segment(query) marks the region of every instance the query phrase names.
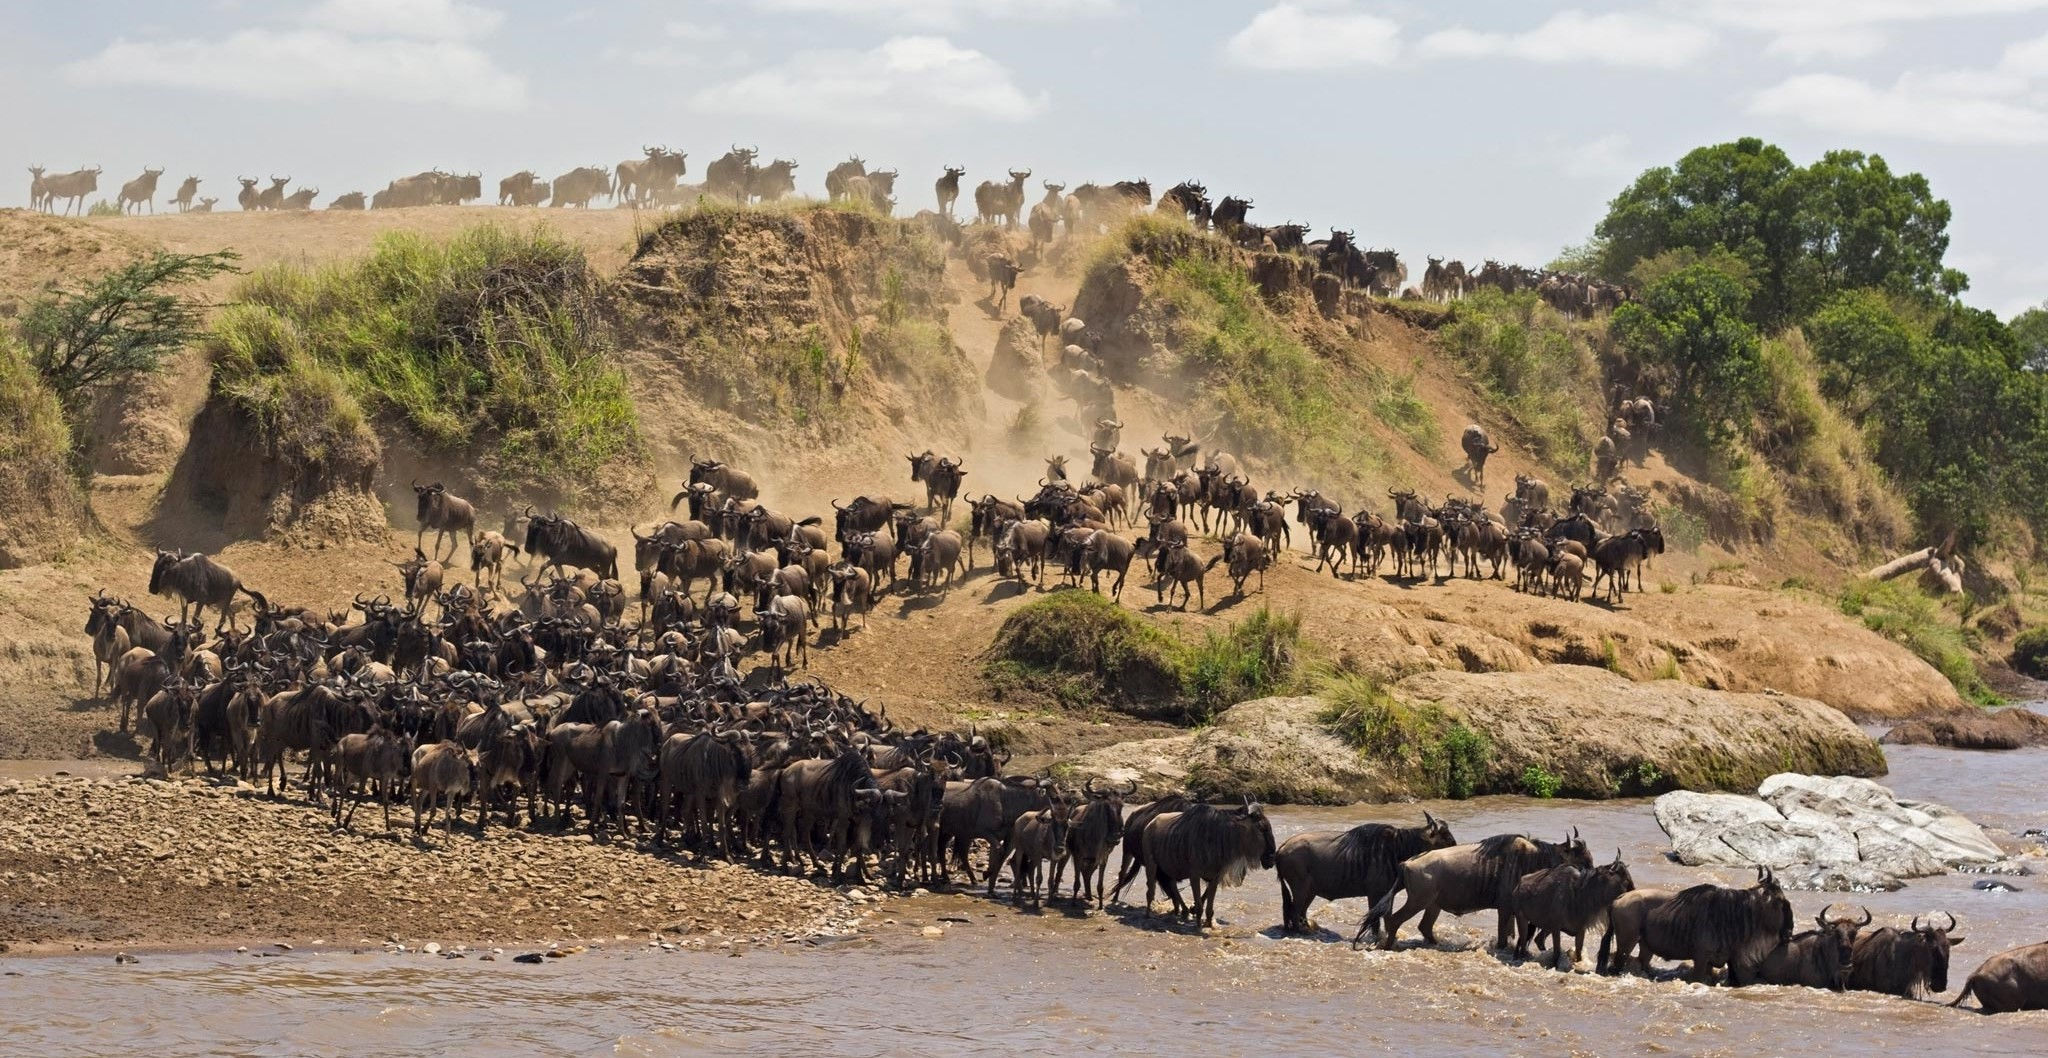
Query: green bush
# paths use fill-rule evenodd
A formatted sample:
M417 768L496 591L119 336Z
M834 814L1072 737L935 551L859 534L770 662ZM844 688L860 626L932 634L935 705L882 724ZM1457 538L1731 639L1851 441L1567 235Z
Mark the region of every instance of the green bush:
M481 465L479 477L510 492L531 484L574 493L614 460L640 458L640 436L624 373L613 360L593 278L582 250L540 228L521 232L486 224L440 244L404 231L389 233L362 259L314 269L280 264L246 279L209 342L217 390L285 434L317 446L321 437L349 435L349 420L367 414L410 432L432 453L471 459ZM330 421L306 424L286 422L286 413L318 410Z
M1207 632L1201 642L1185 647L1180 663L1181 679L1187 701L1187 720L1201 724L1231 705L1276 694L1288 685L1293 676L1301 622L1298 616L1275 614L1263 606L1246 619L1235 623L1223 633Z
M1044 695L1071 709L1109 705L1138 714L1200 725L1236 703L1285 692L1294 685L1300 618L1261 610L1221 631L1207 631L1200 640L1184 643L1145 618L1090 591L1060 591L1022 606L1006 617L984 659L984 674L998 690L1015 687Z
M1317 717L1327 729L1365 756L1399 771L1415 787L1439 796L1463 799L1485 791L1492 748L1484 736L1433 705L1408 706L1391 695L1379 681L1357 673L1326 671L1317 673L1312 682L1313 693L1327 702Z
M2014 669L2028 676L2039 679L2048 679L2048 626L2037 626L2023 631L2015 638L2010 656L2010 662Z
M1521 783L1524 791L1530 796L1541 799L1555 798L1562 789L1563 783L1560 777L1535 764L1531 764L1525 767L1521 777Z
M1982 705L1997 704L2003 700L1985 684L1978 671L1960 619L1950 616L1940 603L1912 587L1895 582L1858 580L1845 587L1837 603L1845 615L1860 618L1866 627L1908 648L1947 678L1964 698Z
M0 519L0 568L41 559L82 526L85 512L85 497L71 469L71 435L59 400L31 364L27 353L5 332L0 330L0 509L8 513Z

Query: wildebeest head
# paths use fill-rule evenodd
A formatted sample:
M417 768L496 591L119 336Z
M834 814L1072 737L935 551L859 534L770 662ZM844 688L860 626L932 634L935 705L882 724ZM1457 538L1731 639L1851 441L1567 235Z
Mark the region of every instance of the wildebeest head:
M164 573L184 557L181 552L158 549L147 590L152 594L160 594Z
M411 486L417 497L417 519L423 523L427 522L437 499L446 493L445 484L438 482L422 486L415 480Z
M911 468L911 481L916 482L926 481L930 477L938 462L938 458L932 450L928 449L922 453L913 455L905 454Z

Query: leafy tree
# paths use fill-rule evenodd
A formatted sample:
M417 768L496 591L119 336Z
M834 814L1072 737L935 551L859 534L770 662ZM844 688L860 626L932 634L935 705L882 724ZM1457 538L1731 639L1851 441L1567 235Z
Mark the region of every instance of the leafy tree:
M2039 371L2048 370L2048 301L2023 311L2007 323L2008 331L2016 344L2025 366L2030 370Z
M1807 320L1803 329L1824 370L1821 381L1823 393L1857 417L1868 411L1873 391L1916 369L1924 359L1922 331L1897 311L1891 299L1878 290L1859 289L1841 293Z
M1675 249L1724 250L1745 262L1760 286L1754 309L1766 324L1782 322L1788 309L1786 270L1795 257L1799 234L1792 194L1798 169L1781 149L1753 137L1695 149L1673 166L1648 170L1611 202L1607 216L1595 227L1596 236L1606 242L1602 274L1616 281L1626 278L1641 261Z
M73 290L54 290L30 305L19 325L32 364L75 422L95 390L128 377L157 370L162 361L203 333L203 306L177 290L234 269L237 255L229 251L192 255L159 251Z
M1951 207L1934 197L1923 175L1893 173L1881 156L1835 150L1806 168L1794 166L1782 150L1753 137L1693 150L1675 165L1648 170L1612 201L1595 234L1606 241L1599 272L1616 281L1630 274L1640 262L1671 250L1724 251L1744 261L1757 284L1750 320L1768 332L1799 321L1842 290L1866 286L1933 299L1951 297L1967 287L1967 276L1943 266Z
M1759 334L1749 322L1750 296L1742 278L1708 260L1680 267L1645 287L1638 298L1614 312L1612 330L1624 348L1647 363L1672 371L1674 400L1681 403L1680 423L1708 445L1717 446L1729 440L1751 419L1767 385Z

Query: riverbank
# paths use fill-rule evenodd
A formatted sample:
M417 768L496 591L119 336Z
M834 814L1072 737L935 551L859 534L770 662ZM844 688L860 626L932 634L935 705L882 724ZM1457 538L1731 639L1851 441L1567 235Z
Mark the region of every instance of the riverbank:
M335 828L328 814L297 799L273 802L254 790L194 780L44 778L0 782L0 945L37 950L155 945L222 946L290 943L351 945L437 941L478 946L585 942L656 934L690 943L794 941L844 929L856 919L859 902L834 889L741 866L645 852L629 842L596 843L581 829L560 834L496 827L480 840L470 826L413 839L409 808L393 812L397 832L386 835L374 804L357 811L353 831Z

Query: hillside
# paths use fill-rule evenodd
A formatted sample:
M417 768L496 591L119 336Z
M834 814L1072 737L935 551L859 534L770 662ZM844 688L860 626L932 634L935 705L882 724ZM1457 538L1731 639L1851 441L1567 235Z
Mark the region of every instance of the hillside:
M1317 488L1353 509L1386 510L1388 488L1410 487L1432 497L1477 494L1460 469L1459 431L1476 420L1502 444L1486 471L1491 506L1525 473L1568 493L1603 416L1602 375L1612 354L1597 323L1567 322L1540 305L1388 303L1355 295L1319 304L1309 277L1170 223L1145 219L1096 242L1062 246L1026 271L1000 313L965 258L915 225L824 207L634 216L621 210L547 215L549 234L581 252L608 329L600 354L624 374L638 441L626 473L575 493L523 494L454 449L423 449L417 432L372 413L376 453L363 456L346 516L299 518L290 533L262 531L276 495L301 496L308 479L261 455L270 439L220 433L198 404L161 403L184 455L240 482L258 482L243 520L163 492L167 470L99 479L92 500L106 532L61 561L0 574L0 680L21 688L0 756L130 752L92 696L80 598L100 587L142 601L149 547L205 547L280 600L341 610L359 589L393 583L390 562L411 550L410 476L443 473L484 497L483 526L520 501L554 500L631 552L627 529L659 518L690 456L718 456L755 473L772 508L830 517L827 501L862 494L915 495L902 456L929 448L964 459L967 495L1030 493L1055 452L1085 469L1090 417L1047 380L1006 396L981 385L1025 294L1069 306L1102 334L1127 452L1180 432L1242 457L1260 489ZM1605 668L1635 682L1677 678L1707 693L1773 691L1816 700L1859 720L1959 710L1957 691L1935 669L1836 609L1832 594L1876 549L1790 500L1772 509L1702 479L1686 455L1655 449L1625 473L1665 511L1674 549L1650 563L1647 590L1614 607L1523 595L1498 580L1415 582L1316 573L1301 536L1249 599L1231 598L1221 573L1208 577L1205 612L1157 609L1147 577L1134 569L1123 602L1146 622L1186 641L1221 632L1261 607L1300 616L1304 649L1371 679L1391 681L1428 670L1519 673L1559 664ZM1020 749L1062 754L1166 731L1160 723L1100 707L1074 709L987 677L986 654L1003 620L1040 594L988 576L985 544L975 574L944 596L887 595L866 632L821 637L810 671L912 723L993 726ZM86 241L107 229L188 249L235 247L253 264L359 262L392 227L445 239L511 211L440 209L369 214L61 222ZM1524 333L1538 349L1515 374L1502 365L1503 332ZM208 392L205 365L179 363L165 392Z

